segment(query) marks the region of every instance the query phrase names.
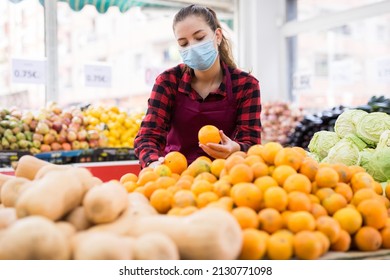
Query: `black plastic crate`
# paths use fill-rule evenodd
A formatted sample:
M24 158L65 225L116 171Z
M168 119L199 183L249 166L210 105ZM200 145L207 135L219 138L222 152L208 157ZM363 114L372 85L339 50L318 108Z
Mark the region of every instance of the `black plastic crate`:
M83 163L94 162L95 160L95 153L94 149L85 149L87 150L82 150L80 154L76 159L76 162L79 163Z
M56 164L65 164L78 163L80 160L80 156L84 150L73 150L69 151L54 151L46 152L35 154L35 157L48 162Z
M22 156L26 155L30 155L32 154L28 151L12 150L6 151L8 150L3 150L1 151L0 152L0 168L11 167L13 167Z
M135 155L134 150L131 148L97 148L99 149L95 149L95 154L94 159L96 162L111 161L117 161L132 160L136 160L137 158Z

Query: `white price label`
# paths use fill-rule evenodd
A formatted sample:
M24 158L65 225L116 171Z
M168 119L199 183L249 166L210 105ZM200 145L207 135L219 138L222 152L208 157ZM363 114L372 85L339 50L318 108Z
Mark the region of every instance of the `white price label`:
M111 67L106 65L85 65L84 67L85 79L85 86L90 87L111 87L111 83L112 71Z
M19 59L13 58L12 61L11 74L12 78L12 82L17 83L45 84L45 72L46 60L44 59L35 60L31 59Z
M378 80L382 82L390 82L390 58L385 58L383 59L378 59L377 64L377 72L376 70Z

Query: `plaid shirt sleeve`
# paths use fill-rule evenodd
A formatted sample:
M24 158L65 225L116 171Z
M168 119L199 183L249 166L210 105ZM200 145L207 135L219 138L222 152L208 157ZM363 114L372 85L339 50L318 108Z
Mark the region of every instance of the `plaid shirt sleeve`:
M237 95L237 127L235 136L233 140L240 144L241 150L246 152L250 146L257 144L261 144L261 121L260 117L261 111L261 107L260 86L258 80L248 73L236 69L231 73L233 94Z
M140 161L142 167L144 167L151 162L158 160L159 156L163 156L163 152L165 148L167 135L170 128L170 121L174 97L179 78L180 69L179 67L175 67L164 72L157 77L150 96L148 100L148 104L147 111L134 142L135 149L134 150L136 155Z

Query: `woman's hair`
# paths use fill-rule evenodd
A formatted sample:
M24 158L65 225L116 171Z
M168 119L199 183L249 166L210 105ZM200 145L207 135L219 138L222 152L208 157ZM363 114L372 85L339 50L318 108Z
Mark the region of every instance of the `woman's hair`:
M212 30L214 31L218 28L222 29L221 25L217 17L215 12L210 8L198 5L193 4L179 10L179 12L175 16L173 22L173 30L177 23L182 21L189 16L193 15L197 16L202 17ZM220 44L218 48L219 50L220 59L227 64L230 68L235 68L237 67L234 61L232 53L230 44L227 38L222 34L222 39Z

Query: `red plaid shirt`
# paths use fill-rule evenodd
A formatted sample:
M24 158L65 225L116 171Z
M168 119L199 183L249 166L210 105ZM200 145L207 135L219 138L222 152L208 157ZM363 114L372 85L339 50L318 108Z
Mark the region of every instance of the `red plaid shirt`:
M170 128L171 118L171 114L176 94L185 94L194 100L201 102L211 102L227 98L225 90L225 84L223 81L216 92L211 92L204 101L195 90L191 86L191 73L188 71L182 73L183 64L181 64L165 71L157 77L150 96L148 100L148 108L137 135L135 139L135 153L143 167L149 163L164 155L164 151L166 144L166 138ZM260 89L258 80L251 75L238 69L228 68L231 74L232 86L232 91L236 97L237 107L236 134L232 140L236 141L240 146L242 151L247 151L250 146L261 143L261 123L260 119L261 107Z

